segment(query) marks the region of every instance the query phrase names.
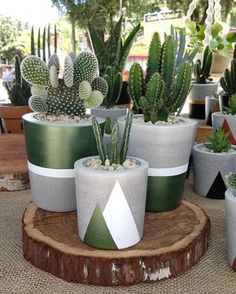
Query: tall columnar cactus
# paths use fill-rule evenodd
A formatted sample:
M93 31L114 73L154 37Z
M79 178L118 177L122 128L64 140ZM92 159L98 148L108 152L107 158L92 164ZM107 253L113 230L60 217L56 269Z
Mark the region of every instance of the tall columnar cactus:
M141 109L144 115L144 119L146 122L150 121L154 123L159 120L167 121L169 114L174 113L183 105L190 89L191 75L192 70L189 62L186 61L180 65L178 70L176 73L176 50L174 41L172 36L166 36L164 43L161 46L160 38L158 33L154 33L149 49L146 77L144 74L142 68L138 63L134 63L130 69L129 82L129 89L128 87L129 94L133 101L136 109Z
M31 95L30 85L22 78L20 68L20 64L19 57L17 56L15 56L15 79L13 83L11 84L6 83L6 87L8 94L9 98L11 102L14 106L19 106L28 105L28 101Z
M106 146L106 148L103 144L103 142L102 133L100 127L95 117L92 118L93 129L96 141L99 157L102 162L103 165L105 165L105 161L108 160L110 164L123 164L126 160L129 142L130 131L132 123L133 116L133 112L129 111L126 117L126 121L125 128L122 139L121 143L120 145L119 138L119 128L117 122L113 127L111 133L111 145Z
M228 189L232 192L233 196L236 196L236 173L234 173L230 172L229 174L225 176L226 180L226 182Z
M224 91L230 96L236 94L236 59L234 59L231 61L231 65L230 69L225 69L224 73L224 77L221 77L220 82L221 85Z
M205 84L208 82L210 75L213 57L213 55L209 47L210 46L206 46L205 50L204 48L202 63L200 59L198 59L194 65L194 70L195 82L199 84Z
M96 82L97 88L91 86L94 79L98 79L96 76L98 68L96 58L92 52L83 52L73 60L70 56L65 58L64 71L64 75L63 79L58 77L60 67L59 60L56 54L52 55L49 60L48 65L42 60L35 56L27 56L22 62L21 69L23 77L32 85L32 96L30 97L29 104L33 111L38 112L46 112L47 114L60 115L66 115L72 117L76 116L85 117L85 108L92 108L96 107L102 103L104 95L99 89L100 86L99 81L101 82L104 92L106 92L108 87L104 79L100 78Z

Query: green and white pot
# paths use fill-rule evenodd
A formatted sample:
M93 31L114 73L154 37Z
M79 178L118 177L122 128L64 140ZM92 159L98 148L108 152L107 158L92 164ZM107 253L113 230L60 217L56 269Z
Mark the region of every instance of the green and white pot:
M135 157L142 158L149 163L148 178L147 200L146 209L148 211L166 211L174 209L180 205L182 198L191 149L196 135L197 121L186 118L181 118L181 122L177 124L168 124L160 122L154 125L150 123L144 123L142 115L135 115L133 121L130 134L130 138L128 154ZM124 132L125 122L125 117L118 119L118 120L121 131Z
M136 158L138 165L131 169L116 171L108 171L85 166L85 163L95 157L87 157L79 160L75 162L75 171L76 193L78 220L78 230L80 239L88 245L102 249L123 249L134 245L142 239L143 235L145 211L146 195L148 171L148 163L143 160Z
M101 117L103 118L110 117L112 122L112 126L116 122L118 118L126 115L128 110L128 108L123 106L115 106L112 108L104 108L100 107L92 109L91 110L91 114L97 117Z
M40 121L36 118L34 113L23 115L28 162L32 199L35 204L39 207L46 210L59 212L63 212L76 210L76 205L74 175L74 162L78 159L83 157L97 154L96 144L91 122L87 121L78 123L68 123L56 122ZM104 127L104 119L99 119L99 123Z
M212 124L214 131L215 131L220 128L224 129L227 132L229 132L229 137L228 137L231 143L231 144L236 145L236 115L226 114L225 114L221 112L216 112L212 114Z
M193 159L193 183L195 192L201 196L208 198L215 199L224 199L225 195L226 187L225 176L230 172L236 172L236 146L231 145L231 150L228 152L217 153L211 152L207 150L204 143L200 143L193 146L193 153L192 151Z
M218 83L210 82L212 83L202 84L193 83L192 86L191 90L188 96L189 112L189 117L192 118L201 119L205 119L205 98L206 96L210 96L214 93L217 93L218 87Z

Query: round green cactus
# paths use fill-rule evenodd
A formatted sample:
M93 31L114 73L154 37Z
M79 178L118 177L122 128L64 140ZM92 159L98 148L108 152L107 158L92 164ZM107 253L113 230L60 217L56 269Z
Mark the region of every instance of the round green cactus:
M100 91L103 95L105 97L107 95L108 91L108 85L105 79L101 77L96 77L92 82L92 90L96 90Z
M29 107L35 112L46 112L48 111L48 107L46 102L45 99L44 99L40 96L31 96L29 100Z
M99 106L99 104L100 106L103 100L103 96L101 92L97 90L93 90L95 91L92 91L91 95L88 99L84 101L84 106L87 108L95 108Z
M83 100L85 100L89 99L92 93L92 89L90 83L86 81L82 81L79 86L79 98Z
M33 96L38 96L45 97L45 100L47 96L47 92L46 89L42 86L37 85L33 85L31 88L31 92Z

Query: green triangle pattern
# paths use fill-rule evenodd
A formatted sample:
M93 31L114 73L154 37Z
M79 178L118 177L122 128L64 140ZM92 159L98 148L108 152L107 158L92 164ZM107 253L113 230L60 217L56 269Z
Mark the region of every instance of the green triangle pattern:
M86 231L85 236L83 241L87 244L94 247L104 249L118 249L111 235L104 218L101 210L98 204L97 205L94 210Z

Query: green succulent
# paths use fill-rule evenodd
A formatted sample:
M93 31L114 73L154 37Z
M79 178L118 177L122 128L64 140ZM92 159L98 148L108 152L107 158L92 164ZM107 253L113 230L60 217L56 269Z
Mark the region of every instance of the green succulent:
M228 137L229 137L229 133L224 131L224 130L220 128L211 136L209 136L207 137L209 142L205 144L207 148L215 153L227 152L231 148L231 144Z
M204 48L202 63L200 59L198 59L194 65L194 70L195 82L198 84L205 84L209 81L212 64L213 58L213 54L209 46L206 46L205 50Z

